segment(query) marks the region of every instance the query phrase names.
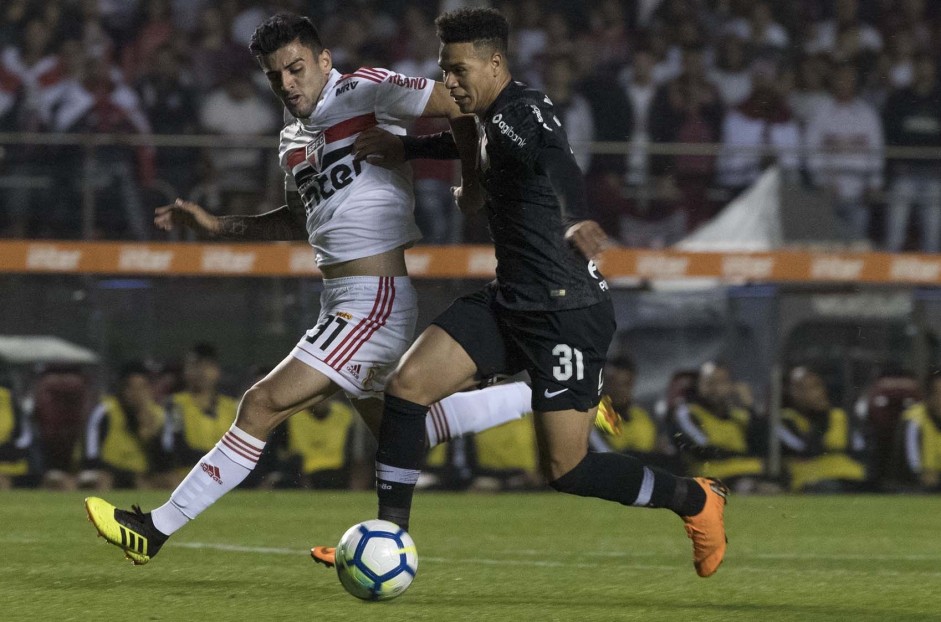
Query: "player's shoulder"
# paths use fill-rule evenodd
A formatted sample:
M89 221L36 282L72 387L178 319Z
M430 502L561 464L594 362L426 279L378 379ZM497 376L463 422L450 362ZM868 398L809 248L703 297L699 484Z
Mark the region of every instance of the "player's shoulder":
M558 125L552 103L548 96L538 90L518 82L514 82L509 85L495 103L487 122L501 127L508 126L527 132L541 128L552 133Z
M351 89L350 84L355 83L363 82L364 85L375 84L379 84L387 80L394 72L384 68L364 67L360 67L354 71L340 75L334 85L335 92L344 89Z
M301 134L303 130L301 122L285 109L283 115L283 124L280 133L280 137L283 147L283 144L295 138Z

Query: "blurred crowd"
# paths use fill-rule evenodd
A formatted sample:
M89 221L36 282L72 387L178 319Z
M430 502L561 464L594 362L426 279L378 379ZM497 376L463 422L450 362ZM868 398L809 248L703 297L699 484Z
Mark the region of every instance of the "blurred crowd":
M941 161L932 150L941 147L941 103L937 59L941 58L941 4L920 0L585 0L492 0L511 22L511 66L515 77L545 91L553 99L590 182L591 203L608 232L630 246L661 246L675 242L710 218L775 162L787 182L813 189L835 215L842 241L899 250L916 248L935 253L941 248ZM281 186L272 149L283 116L246 49L253 28L273 11L290 10L310 15L320 28L338 70L380 65L410 75L439 77L433 19L439 11L477 2L464 0L6 0L0 10L0 131L232 136L253 135L268 140L272 148L232 148L229 143L165 146L112 144L86 150L76 145L3 144L0 156L0 235L11 237L95 237L146 239L153 235L148 216L153 206L179 195L196 200L217 213L256 212L278 205ZM427 243L486 242L481 223L463 223L450 205L448 189L456 173L451 163L416 162L417 215ZM94 205L94 223L80 223L83 201ZM590 141L621 144L615 149L591 151L583 146ZM414 131L435 131L436 125L422 122ZM886 148L923 148L888 154Z
M47 365L37 370L20 394L0 384L0 488L41 486L54 489L173 488L234 423L240 394L270 370L258 367L230 379L224 372L215 345L198 342L177 360L163 365L127 362L102 379L103 370L71 365ZM246 487L362 488L371 484L373 442L360 418L345 399L334 398L295 415L275 431L255 472Z
M782 394L758 401L754 389L735 377L730 366L720 361L706 361L697 368L673 373L656 404L641 404L633 397L638 368L626 353L612 355L605 368L605 391L590 439L592 451L628 453L674 473L722 478L738 494L941 491L941 369L928 372L924 383L903 372L878 375L848 408L834 402L827 374L806 365L792 365L781 380ZM159 366L130 362L115 370L103 385L88 369L52 365L41 369L20 393L0 384L0 488L41 486L54 489L173 488L235 421L239 393L267 373L265 368L253 369L234 383L225 378L215 346L201 342L188 350L178 363ZM349 403L339 396L293 416L275 430L255 471L243 487L365 489L371 487L375 441ZM418 486L429 489L497 491L541 489L535 434L530 416L437 446L430 454ZM772 401L779 402L772 418Z

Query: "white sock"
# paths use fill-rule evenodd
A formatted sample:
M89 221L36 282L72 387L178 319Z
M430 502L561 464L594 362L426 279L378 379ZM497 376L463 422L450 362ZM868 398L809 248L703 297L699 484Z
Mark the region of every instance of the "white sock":
M151 516L157 530L167 535L171 535L243 481L256 466L266 443L248 434L233 425L211 451L203 457L171 495L168 502L152 511Z
M483 389L457 393L431 405L426 420L426 430L430 448L465 434L479 432L521 418L532 410L530 386L523 382L514 382Z

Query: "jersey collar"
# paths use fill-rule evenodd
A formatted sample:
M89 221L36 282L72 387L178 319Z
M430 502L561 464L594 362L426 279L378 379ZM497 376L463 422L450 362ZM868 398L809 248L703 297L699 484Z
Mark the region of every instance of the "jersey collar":
M332 68L325 83L314 109L309 117L300 117L296 118L305 126L313 125L312 120L316 117L326 98L329 92L331 92L337 82L342 76L338 70L334 68Z
M525 86L519 82L511 80L498 95L483 115L482 122L492 117L495 111L499 110L519 92L525 89Z

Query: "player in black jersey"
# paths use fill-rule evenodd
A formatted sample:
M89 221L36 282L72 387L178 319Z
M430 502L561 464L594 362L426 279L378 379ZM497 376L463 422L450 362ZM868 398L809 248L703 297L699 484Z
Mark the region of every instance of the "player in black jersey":
M627 505L669 508L681 516L694 545L694 564L701 577L713 574L723 559L726 543L723 521L726 488L716 480L679 478L619 453L588 453L588 438L603 385L603 360L616 327L607 284L591 259L607 245L607 238L597 223L587 218L583 179L551 102L547 96L512 80L507 63L508 25L498 12L488 9L465 9L441 15L436 21L441 45L439 59L446 85L462 112L475 114L478 122L477 180L466 179L454 195L463 209L485 208L498 262L495 281L476 293L458 299L426 329L406 354L386 388L376 467L380 517L408 529L411 501L424 452L424 418L430 403L475 385L490 375L528 370L532 380L534 418L544 474L552 487L562 492L611 500ZM442 136L425 140L413 138L403 142L404 156L456 156L455 146ZM361 141L359 157L369 150Z

